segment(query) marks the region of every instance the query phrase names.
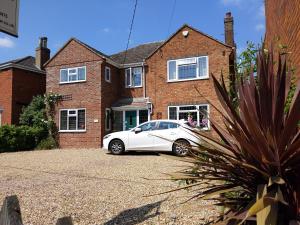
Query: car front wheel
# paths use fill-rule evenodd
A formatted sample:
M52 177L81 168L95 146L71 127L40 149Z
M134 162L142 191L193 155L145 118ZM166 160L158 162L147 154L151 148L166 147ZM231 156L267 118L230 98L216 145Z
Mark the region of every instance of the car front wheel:
M109 149L111 153L115 155L119 155L123 153L125 149L123 142L120 140L112 140L109 146Z
M185 156L187 155L190 148L190 145L188 141L184 140L178 140L174 142L172 149L173 153L178 156Z

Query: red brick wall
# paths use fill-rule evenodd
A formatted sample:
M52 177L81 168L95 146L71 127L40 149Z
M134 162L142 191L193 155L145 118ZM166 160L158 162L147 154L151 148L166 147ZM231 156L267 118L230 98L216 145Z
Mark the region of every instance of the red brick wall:
M12 70L10 69L6 70L4 70L0 71L0 105L3 109L2 116L2 125L5 124L11 124L12 120L12 104L11 106L12 100Z
M121 97L124 98L134 98L143 97L143 87L133 88L126 88L125 85L125 69L122 69L120 72L120 76L121 92Z
M300 18L300 5L299 0L265 0L266 14L266 36L265 40L269 48L272 42L276 45L280 43L280 44L287 45L290 52L289 59L291 62L291 66L296 68L296 74L299 78L300 74ZM280 39L277 41L278 37Z
M111 84L105 83L104 78L104 67L105 63L102 58L75 41L73 40L46 66L47 76L47 92L52 92L64 95L72 95L72 100L61 101L56 108L56 123L59 127L59 109L86 108L86 132L77 132L59 133L59 143L62 148L81 147L79 148L92 147L100 147L102 141L104 126L105 115L104 111L107 104L104 101L113 101L118 92L114 92ZM86 66L86 82L75 83L71 84L59 84L60 69L65 68L78 67L81 66ZM112 68L112 81L115 84L117 76L114 68ZM108 90L113 91L114 94L109 94Z
M201 80L176 82L168 83L167 80L167 61L170 59L175 59L195 56L208 55L209 59L209 74L212 73L219 78L222 70L224 75L227 78L229 70L229 54L231 53L231 49L189 28L185 28L182 30L188 30L189 34L187 38L183 37L182 32L180 32L168 42L150 58L146 62L148 66L148 72L146 76L146 96L149 96L154 105L152 119L157 119L157 113L161 113L162 118L168 118L168 105L171 103L179 103L183 104L188 103L207 103L207 99L219 108L220 105L215 92L211 76L207 79ZM210 117L222 124L219 114L210 105ZM205 98L201 97L196 90L195 87L196 87Z
M122 88L120 87L124 87L124 83L121 83L120 74L120 70L117 68L105 62L102 64L102 68L101 85L101 100L102 98L101 105L101 112L103 120L101 130L101 141L104 135L105 134L111 132L105 130L105 109L107 108L111 108L112 104L116 102L120 97ZM111 81L110 83L106 81L105 80L105 75L104 77L105 71L105 67L109 67L111 70Z
M25 70L13 68L1 71L0 72L0 106L2 106L4 110L2 114L2 124L18 124L20 115L24 106L27 106L35 95L41 95L45 93L46 83L45 85L46 79L45 75Z
M25 70L18 69L14 68L13 71L13 81L12 114L13 114L12 119L12 123L14 124L18 124L19 122L19 117L22 111L22 108L30 103L33 97L34 96L38 95L42 95L45 93L46 87L46 75Z

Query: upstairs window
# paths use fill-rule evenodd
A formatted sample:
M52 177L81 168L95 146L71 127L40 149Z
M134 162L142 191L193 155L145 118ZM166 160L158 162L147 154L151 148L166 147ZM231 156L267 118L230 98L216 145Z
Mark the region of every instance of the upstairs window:
M62 132L68 132L79 131L85 131L86 117L86 110L84 109L62 109L64 110L60 110L60 125L59 130Z
M109 67L105 67L105 81L110 82L111 82L111 69Z
M174 81L189 80L200 79L204 79L209 77L208 72L208 56L199 56L201 57L185 58L186 59L170 60L168 62L168 81Z
M125 86L128 88L142 87L142 79L143 71L142 67L136 67L134 68L127 68L125 71Z
M86 68L85 66L83 67L70 68L62 69L60 71L60 83L70 83L86 81Z

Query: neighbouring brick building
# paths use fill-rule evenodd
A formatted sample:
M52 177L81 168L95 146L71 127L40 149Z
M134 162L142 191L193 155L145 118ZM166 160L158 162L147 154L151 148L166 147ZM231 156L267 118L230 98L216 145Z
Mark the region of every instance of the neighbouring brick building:
M235 51L235 46L233 36L233 19L230 13L227 13L224 21L225 29L225 43L203 33L188 25L184 25L165 41L143 44L122 52L109 56L72 37L45 65L47 81L47 91L63 95L56 108L56 123L59 129L59 145L64 148L73 147L98 147L102 145L102 137L109 132L121 130L126 130L151 119L186 119L190 112L199 126L210 132L209 117L221 123L221 119L217 112L212 105L219 107L219 105L212 81L211 73L220 78L221 71L227 78L232 67Z
M268 47L270 47L273 42L273 46L276 50L278 44L288 47L289 54L288 58L291 64L291 67L296 69L296 75L299 76L300 72L300 9L300 0L266 0L265 3L266 25L266 33L265 40Z
M36 50L36 57L29 56L14 60L3 63L0 64L0 126L6 124L19 124L19 117L23 107L28 105L32 101L33 96L40 95L44 94L46 89L46 74L43 68L43 64L50 58L50 51L47 47L47 38L44 37L40 39L39 47Z

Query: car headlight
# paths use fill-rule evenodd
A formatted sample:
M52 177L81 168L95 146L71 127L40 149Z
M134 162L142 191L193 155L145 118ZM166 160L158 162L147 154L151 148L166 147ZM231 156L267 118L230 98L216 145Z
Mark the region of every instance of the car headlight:
M106 139L110 137L111 135L110 134L105 136L104 135L103 139Z

